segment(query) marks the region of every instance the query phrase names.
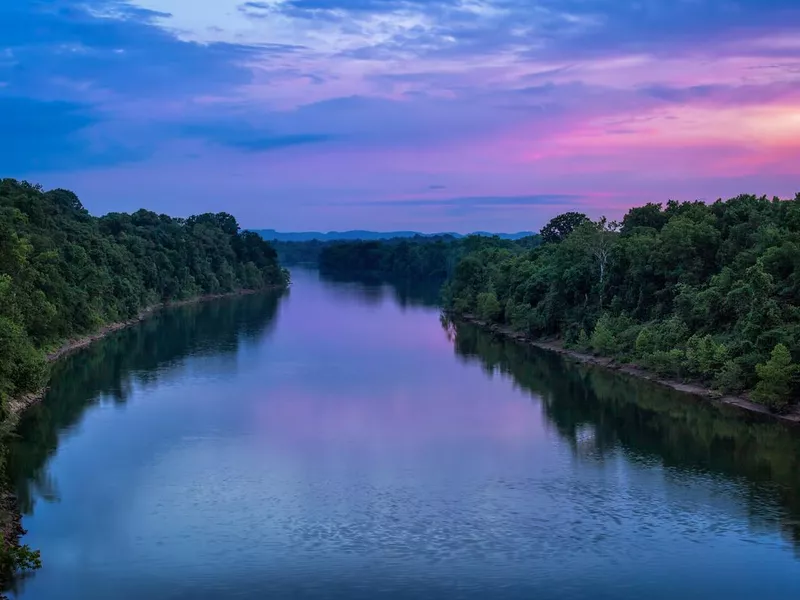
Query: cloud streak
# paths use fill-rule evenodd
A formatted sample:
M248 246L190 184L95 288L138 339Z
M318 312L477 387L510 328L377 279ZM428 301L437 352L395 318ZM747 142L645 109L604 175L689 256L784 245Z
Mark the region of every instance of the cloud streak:
M236 0L200 3L189 0L89 0L85 2L8 0L0 5L0 126L10 141L0 152L4 173L73 187L100 211L137 203L180 214L223 201L227 209L248 216L246 225L307 229L462 226L466 229L513 227L523 215L532 229L560 210L619 213L631 203L675 197L708 197L749 191L789 196L800 188L796 167L800 160L800 52L800 7L795 0L716 0L624 2L613 0ZM238 199L226 198L233 186L242 189ZM114 180L132 182L121 191Z

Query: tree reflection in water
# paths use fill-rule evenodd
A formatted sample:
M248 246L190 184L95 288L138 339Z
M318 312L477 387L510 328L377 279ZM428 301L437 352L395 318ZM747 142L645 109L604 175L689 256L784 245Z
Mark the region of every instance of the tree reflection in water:
M276 322L280 300L289 291L261 293L188 305L160 312L136 326L122 330L54 364L50 388L44 401L26 412L11 443L7 470L16 489L20 508L24 514L31 513L36 496L55 501L58 495L47 469L48 461L57 451L60 442L73 426L77 424L87 409L99 403L109 402L125 404L134 385L145 386L155 382L180 365L184 357L210 355L234 358L241 346L269 335Z
M800 552L800 430L725 405L715 405L655 384L601 368L569 361L555 354L494 335L472 324L456 324L442 319L457 353L464 360L479 363L488 374L502 373L512 378L516 385L539 399L545 417L569 443L576 454L599 461L621 450L632 460L655 462L666 469L699 472L747 483L749 517L753 526L766 526L763 507L766 502L781 507L774 516L774 523Z

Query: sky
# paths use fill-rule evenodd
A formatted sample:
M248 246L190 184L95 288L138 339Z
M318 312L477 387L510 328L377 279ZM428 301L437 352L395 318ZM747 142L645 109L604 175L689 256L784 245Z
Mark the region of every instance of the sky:
M93 214L145 208L177 216L224 210L235 215L243 227L285 230L412 229L423 231L535 231L557 214L571 210L617 219L631 206L650 201L713 199L747 193L793 197L800 189L800 1L794 0L163 0L0 0L0 175L74 190Z

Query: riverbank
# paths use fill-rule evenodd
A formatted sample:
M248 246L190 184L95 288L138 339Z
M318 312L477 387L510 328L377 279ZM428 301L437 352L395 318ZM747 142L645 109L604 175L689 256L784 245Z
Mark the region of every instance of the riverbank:
M698 384L663 378L634 364L622 363L614 359L580 352L564 346L563 341L556 339L535 339L510 327L488 323L470 315L462 315L459 320L477 325L497 335L548 351L555 352L574 361L616 371L635 378L643 379L710 402L734 407L751 413L755 413L800 427L800 406L795 406L790 412L782 414L773 413L766 407L751 400L744 396L725 396L710 388Z
M155 304L143 310L134 317L128 320L112 323L104 326L96 332L69 340L50 352L46 356L47 362L51 363L86 347L93 343L102 339L113 333L140 323L161 310L214 300L258 293L279 289L274 287L255 290L244 289L222 294L210 294L182 300ZM45 386L39 390L8 401L8 415L2 426L4 431L10 433L14 428L15 422L27 409L41 401L44 397L48 388ZM8 421L12 421L12 427L7 425Z
M47 363L52 363L107 337L113 333L138 324L162 310L220 299L279 290L283 288L274 286L258 290L243 289L223 294L210 294L182 300L155 304L143 310L131 319L106 325L93 333L69 340L46 354ZM3 472L0 493L0 557L6 557L21 547L20 539L26 532L22 526L22 516L19 510L16 497ZM12 435L20 419L26 410L42 401L49 387L45 385L39 390L8 401L6 418L0 425L0 435L5 436ZM8 582L9 573L3 573L0 568L0 600L4 598L2 590ZM4 461L6 456L0 456L0 460ZM0 452L4 452L5 448L0 448Z

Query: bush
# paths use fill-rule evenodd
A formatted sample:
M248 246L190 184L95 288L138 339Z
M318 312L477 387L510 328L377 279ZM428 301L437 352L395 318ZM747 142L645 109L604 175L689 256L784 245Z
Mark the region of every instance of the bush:
M46 370L46 364L44 354L33 346L22 326L6 318L0 317L0 371L0 398L6 396L11 397L27 391L36 389L43 384Z
M773 350L770 359L765 363L757 365L756 369L759 381L753 393L753 398L758 402L767 406L772 410L779 412L786 409L790 402L796 383L796 379L798 372L798 365L792 363L792 358L787 346L778 343Z
M590 343L591 348L596 352L602 355L610 356L616 353L617 347L617 340L612 328L611 318L605 313L597 322L594 330L591 336Z
M682 349L674 348L668 351L659 350L643 356L643 362L646 367L654 371L659 375L664 376L674 376L682 379L684 372L685 354Z
M477 295L477 312L480 319L488 321L496 321L501 314L502 308L495 293L493 292L484 292Z
M713 383L714 387L724 393L730 394L740 392L744 389L743 376L742 370L738 363L732 360L727 360L721 368L716 374Z
M582 351L587 351L590 347L590 340L587 334L585 329L581 328L577 338L575 342L575 347Z
M688 327L676 316L664 321L652 322L644 326L639 333L634 343L635 352L637 356L642 357L660 351L668 352L675 348L682 348L688 336Z
M716 343L710 335L700 336L695 334L687 341L686 348L686 363L687 369L691 374L707 380L713 379L720 371L727 361L729 357L727 349L723 344Z
M453 303L452 308L455 313L460 314L464 314L470 312L470 304L467 298L457 298Z
M41 568L41 562L40 551L31 549L28 545L14 546L6 546L2 539L0 542L0 571L6 576L16 573L36 570Z

